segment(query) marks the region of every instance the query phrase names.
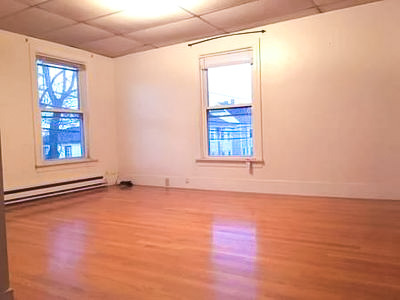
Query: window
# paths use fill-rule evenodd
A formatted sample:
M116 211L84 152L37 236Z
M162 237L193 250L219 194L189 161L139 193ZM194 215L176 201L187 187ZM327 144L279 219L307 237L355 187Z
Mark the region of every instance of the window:
M249 159L260 159L261 155L260 144L261 137L259 110L259 83L258 66L253 49L244 49L226 53L203 56L200 61L202 76L203 120L203 158L223 158L244 160Z
M72 157L72 147L73 146L69 145L64 147L65 151L65 157L68 158Z
M40 120L41 141L42 151L41 155L42 161L48 161L87 158L87 153L85 139L85 116L81 99L82 73L85 69L83 65L58 60L41 56L36 56L37 85L39 114Z

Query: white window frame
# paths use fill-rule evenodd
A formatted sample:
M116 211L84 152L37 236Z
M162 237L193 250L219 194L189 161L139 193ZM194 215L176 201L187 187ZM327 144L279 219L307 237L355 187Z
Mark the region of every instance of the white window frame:
M68 57L51 55L45 52L37 51L31 51L31 69L32 87L33 109L35 144L36 168L41 168L41 167L62 165L78 163L90 162L97 161L90 158L89 131L88 103L87 102L87 63L82 60L78 60ZM83 130L84 156L77 158L65 158L50 160L44 159L42 134L41 121L41 115L42 111L52 111L66 113L75 113L82 114ZM75 67L79 69L78 74L79 102L79 110L65 109L41 108L39 104L38 79L37 72L37 67L36 63L39 58L45 61L63 65Z
M200 68L201 98L202 105L201 114L201 158L196 161L201 162L250 162L263 162L262 137L261 103L260 66L259 44L254 46L234 50L202 55L200 57ZM215 109L247 107L252 106L253 145L253 156L209 156L208 137L208 132L207 111L210 109ZM208 106L208 80L206 64L206 58L209 62L212 58L212 67L232 65L241 62L235 61L235 57L240 55L240 53L252 51L252 52L252 94L253 98L251 104L230 105L211 107Z

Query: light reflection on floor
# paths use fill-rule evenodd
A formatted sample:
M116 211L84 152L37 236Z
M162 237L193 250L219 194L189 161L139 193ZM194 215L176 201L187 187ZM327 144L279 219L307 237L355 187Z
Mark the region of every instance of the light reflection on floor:
M255 279L256 267L257 241L257 235L256 228L254 223L243 223L224 221L215 221L212 227L212 242L213 246L212 259L215 282L216 299L255 299L257 294L257 283ZM246 291L245 294L236 294L236 291Z
M75 220L71 222L65 222L57 225L49 234L49 240L51 244L48 265L48 272L51 274L57 275L57 278L62 278L69 281L71 283L78 281L78 277L76 273L77 267L83 260L83 256L86 246L86 237L87 223L79 220Z

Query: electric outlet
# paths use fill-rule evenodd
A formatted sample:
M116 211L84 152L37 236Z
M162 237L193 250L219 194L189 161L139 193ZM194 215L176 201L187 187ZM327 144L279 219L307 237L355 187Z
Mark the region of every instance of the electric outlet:
M188 184L190 183L190 179L189 178L185 178L185 183Z
M118 173L115 171L105 171L104 179L106 180L107 184L111 185L116 184L117 184L118 178Z

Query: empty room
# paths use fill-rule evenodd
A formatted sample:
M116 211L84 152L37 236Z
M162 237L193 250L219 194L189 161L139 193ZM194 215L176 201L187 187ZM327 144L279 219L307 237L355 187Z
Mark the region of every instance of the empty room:
M0 0L0 300L49 300L56 299L165 300L352 299L400 300L400 0Z

